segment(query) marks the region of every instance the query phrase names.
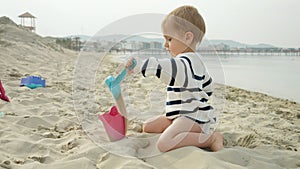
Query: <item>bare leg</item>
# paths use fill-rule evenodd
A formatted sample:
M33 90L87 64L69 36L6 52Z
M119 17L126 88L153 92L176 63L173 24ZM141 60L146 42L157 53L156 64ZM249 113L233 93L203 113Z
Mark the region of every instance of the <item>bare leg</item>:
M153 118L149 119L148 120L144 122L143 127L143 131L149 133L161 133L168 127L172 124L172 120L171 120L167 118L163 115L159 115L161 116L157 116Z
M160 137L157 143L157 145L160 151L165 152L174 149L186 146L196 146L202 148L209 148L213 151L217 151L223 148L223 139L220 133L214 133L209 135L203 134L201 133L201 129L199 125L191 120L184 117L180 117L176 119L175 119L171 125L166 129Z

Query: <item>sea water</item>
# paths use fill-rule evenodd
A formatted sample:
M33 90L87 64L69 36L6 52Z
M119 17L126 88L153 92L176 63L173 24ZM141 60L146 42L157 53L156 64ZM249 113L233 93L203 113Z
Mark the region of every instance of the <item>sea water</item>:
M300 103L300 62L300 56L261 56L219 56L223 71L224 71L224 78L225 84L253 91L264 93L276 97L288 99Z

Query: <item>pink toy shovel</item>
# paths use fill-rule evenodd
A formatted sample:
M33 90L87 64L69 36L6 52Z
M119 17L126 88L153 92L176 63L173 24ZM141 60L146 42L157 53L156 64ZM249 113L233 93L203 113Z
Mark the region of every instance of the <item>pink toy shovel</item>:
M1 80L0 81L0 99L4 100L5 101L10 102L9 98L5 95L5 91L2 85Z
M124 116L121 115L118 111L117 107L115 106L113 106L110 110L110 112L108 112L98 116L98 117L102 122L105 128L106 132L109 137L110 141L116 141L121 139L125 137L125 132L126 134L125 127L125 121Z

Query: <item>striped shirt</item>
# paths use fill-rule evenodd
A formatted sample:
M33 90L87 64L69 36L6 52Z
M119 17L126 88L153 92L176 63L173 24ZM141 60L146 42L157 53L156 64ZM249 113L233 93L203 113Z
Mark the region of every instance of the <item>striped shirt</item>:
M171 119L173 119L179 116L184 116L189 118L197 122L202 124L207 123L214 123L216 119L214 114L213 107L207 102L213 91L212 83L212 79L208 73L200 57L195 53L190 52L188 53L183 53L178 55L174 58L166 59L159 59L152 57L144 61L141 67L141 71L144 77L151 76L155 76L163 82L167 84L166 116Z

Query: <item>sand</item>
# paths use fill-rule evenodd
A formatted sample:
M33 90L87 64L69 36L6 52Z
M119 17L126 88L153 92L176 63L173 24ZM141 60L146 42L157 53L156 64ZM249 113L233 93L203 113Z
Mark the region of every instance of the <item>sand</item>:
M109 142L103 127L97 116L108 111L115 102L102 81L109 75L115 75L122 69L121 58L108 54L97 54L85 52L80 53L68 50L56 45L52 38L44 38L21 28L16 25L7 18L3 17L0 20L0 77L7 94L11 101L10 103L0 100L0 111L4 113L0 118L0 168L62 168L66 169L85 168L225 168L300 168L300 119L300 104L287 100L223 85L216 85L214 99L214 103L220 103L223 112L219 115L220 121L215 129L224 135L224 150L213 152L195 147L185 147L165 153L160 153L155 146L155 141L159 135L142 133L141 128L142 122L149 118L163 113L165 90L156 78L142 79L137 73L128 77L122 85L124 98L127 106L129 123L129 128L126 139L116 142ZM46 79L46 88L31 89L19 86L21 78L29 75L39 75ZM149 143L144 144L145 140Z

